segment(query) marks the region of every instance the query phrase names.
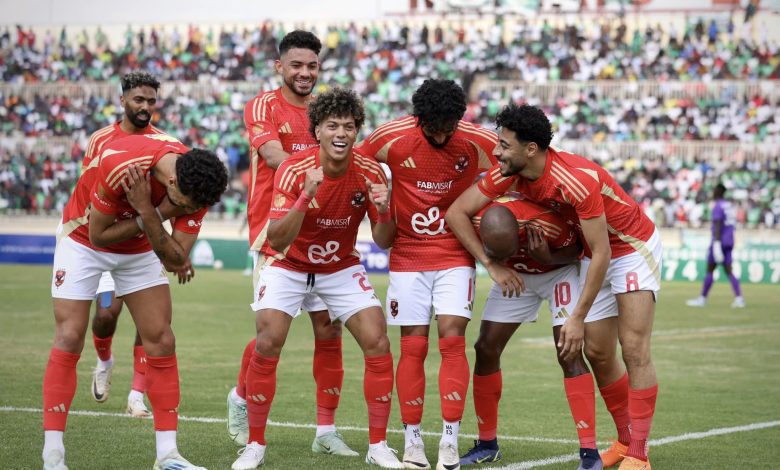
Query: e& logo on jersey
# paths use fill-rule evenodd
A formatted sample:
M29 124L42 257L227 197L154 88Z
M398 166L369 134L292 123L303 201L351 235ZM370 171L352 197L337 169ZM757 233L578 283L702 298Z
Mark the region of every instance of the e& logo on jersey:
M311 262L315 264L326 264L340 261L340 258L334 254L338 251L340 244L336 241L328 241L324 247L319 245L310 245L308 249L308 257Z
M413 214L411 218L411 225L413 230L419 234L430 235L437 235L447 233L444 227L445 221L441 216L439 208L434 206L428 210L427 215L420 213ZM435 226L436 222L438 222L438 226ZM429 229L433 226L433 230Z

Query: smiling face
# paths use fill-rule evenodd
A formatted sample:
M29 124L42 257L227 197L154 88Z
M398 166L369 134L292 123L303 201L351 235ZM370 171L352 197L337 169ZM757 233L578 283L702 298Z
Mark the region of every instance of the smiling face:
M320 123L315 129L316 138L320 143L321 151L331 160L335 162L340 162L347 159L357 138L358 128L353 117L343 117L329 116Z
M297 48L291 48L282 55L280 59L275 62L275 66L278 73L282 75L285 88L300 97L306 97L311 94L317 81L319 68L319 62L317 54L313 51L309 49Z
M528 164L531 157L536 154L539 149L538 145L533 142L521 142L517 140L515 132L505 128L502 128L499 133L499 140L497 145L493 152L500 165L500 172L502 176L511 176L520 173Z
M157 93L154 88L147 86L140 86L131 89L121 96L120 101L124 109L126 119L137 129L144 129L150 124L152 116L156 110L157 98Z

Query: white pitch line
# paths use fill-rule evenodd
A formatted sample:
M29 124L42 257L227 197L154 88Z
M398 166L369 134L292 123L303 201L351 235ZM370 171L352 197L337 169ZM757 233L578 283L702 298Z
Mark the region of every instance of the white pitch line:
M747 425L723 428L717 428L702 432L695 432L651 440L647 443L651 447L656 447L667 444L684 441L704 439L710 437L757 430L780 426L780 421L772 421L768 422L755 423ZM567 454L538 460L521 462L504 466L491 468L491 470L517 470L530 469L549 465L579 460L578 454Z
M498 438L503 440L544 443L567 444L577 444L578 440L553 438L533 437L499 435ZM137 419L123 413L100 412L84 410L70 410L68 415L96 417L107 417ZM317 429L315 424L284 422L277 422L269 419L268 425L281 427L301 429ZM226 419L222 418L198 417L185 416L179 415L179 421L205 423L226 423ZM36 408L15 407L7 406L0 406L0 412L42 413L42 409ZM339 430L363 432L368 432L368 428L353 426L348 426L338 425ZM478 439L478 435L474 434L460 434L460 437L468 439ZM423 430L422 434L428 436L439 436L442 434ZM388 429L388 433L403 434L404 429ZM153 419L151 418L140 418L143 419Z

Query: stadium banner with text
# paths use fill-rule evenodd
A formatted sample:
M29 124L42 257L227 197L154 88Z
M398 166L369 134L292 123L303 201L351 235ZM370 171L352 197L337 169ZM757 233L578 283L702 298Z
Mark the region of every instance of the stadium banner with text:
M55 236L47 235L5 234L0 234L0 263L39 264L52 264L56 243Z
M744 246L732 252L733 263L732 268L735 275L743 282L776 284L780 283L780 245L772 244L749 243ZM665 248L662 272L662 280L667 281L679 280L692 281L703 281L707 271L707 257L709 244L685 245L678 248ZM728 281L722 269L716 269L715 274L715 280Z

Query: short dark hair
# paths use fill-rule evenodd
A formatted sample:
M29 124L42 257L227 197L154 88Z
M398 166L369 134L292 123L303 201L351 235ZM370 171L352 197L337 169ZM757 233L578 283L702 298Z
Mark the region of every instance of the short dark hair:
M462 118L466 110L466 97L462 88L452 80L438 79L426 79L412 96L413 116L417 118L420 125L428 126L436 130L445 130L446 125L451 125Z
M553 136L552 127L550 121L541 109L537 107L529 105L517 105L511 102L496 116L496 123L498 128L505 128L514 132L518 141L530 142L534 142L542 149L548 148Z
M124 75L121 79L121 86L123 94L135 88L143 86L148 86L152 88L157 92L161 83L151 74L144 71L134 71Z
M311 32L300 30L295 30L285 35L279 44L279 54L280 56L284 54L289 50L293 48L308 49L319 55L322 47L321 41Z
M316 138L315 128L323 121L329 117L340 117L338 118L350 117L354 118L357 129L361 128L365 120L365 114L363 104L361 100L353 90L337 87L331 89L317 96L315 100L309 104L308 111L308 116L310 123L309 132Z
M727 189L723 183L719 183L714 187L714 192L716 196L719 195L722 197L724 196L727 190Z
M195 206L202 207L209 207L218 202L227 187L228 177L227 171L224 165L218 158L214 152L205 149L193 148L176 160L176 176L180 192L190 199Z

